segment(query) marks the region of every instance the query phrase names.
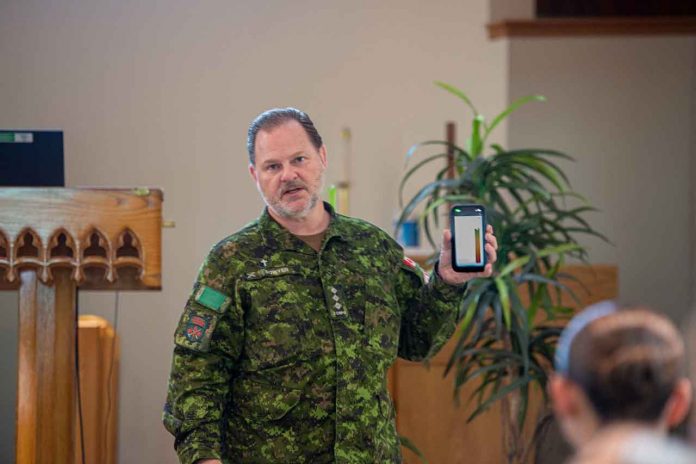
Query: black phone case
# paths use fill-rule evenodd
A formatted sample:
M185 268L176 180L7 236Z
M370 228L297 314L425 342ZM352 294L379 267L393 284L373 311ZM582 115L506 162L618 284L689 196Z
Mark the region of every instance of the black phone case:
M450 220L451 242L452 253L451 257L453 269L458 272L482 272L484 269L487 262L487 254L485 250L485 236L487 224L485 208L481 205L475 204L467 204L465 205L454 205L450 211ZM455 261L456 253L456 232L454 219L455 215L454 211L456 207L469 210L476 208L480 208L482 211L482 225L484 236L483 263L479 266L458 266Z

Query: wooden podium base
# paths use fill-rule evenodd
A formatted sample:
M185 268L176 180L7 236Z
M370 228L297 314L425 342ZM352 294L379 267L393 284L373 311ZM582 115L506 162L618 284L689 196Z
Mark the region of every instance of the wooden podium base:
M73 462L74 450L73 440L75 401L75 362L74 351L76 314L75 309L75 283L71 278L69 269L55 269L53 285L49 286L41 282L35 270L21 270L19 325L20 344L18 355L18 369L16 462L24 464L46 463L67 464Z

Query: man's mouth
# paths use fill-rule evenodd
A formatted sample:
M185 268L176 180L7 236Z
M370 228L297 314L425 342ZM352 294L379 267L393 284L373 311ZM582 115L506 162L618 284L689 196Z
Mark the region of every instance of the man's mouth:
M305 190L304 187L295 187L293 188L287 189L283 191L283 195L293 195L299 193L304 190Z

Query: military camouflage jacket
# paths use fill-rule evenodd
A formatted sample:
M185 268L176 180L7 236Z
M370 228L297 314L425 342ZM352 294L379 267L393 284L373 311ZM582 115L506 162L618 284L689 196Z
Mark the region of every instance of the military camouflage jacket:
M319 253L272 220L267 211L256 221L217 244L205 260L176 331L173 362L163 420L167 429L175 436L175 447L182 463L190 464L201 458L220 458L226 463L401 463L400 449L395 427L395 412L386 387L386 372L398 356L417 361L435 353L452 334L464 288L445 285L435 271L427 284L422 271L411 261L404 258L402 249L384 231L364 221L335 214L327 207L332 217Z

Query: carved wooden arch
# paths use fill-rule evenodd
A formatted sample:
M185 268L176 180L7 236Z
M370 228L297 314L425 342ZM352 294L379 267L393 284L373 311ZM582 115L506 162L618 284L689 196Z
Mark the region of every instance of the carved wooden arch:
M96 260L107 262L109 257L111 254L111 243L106 234L104 233L96 227L90 227L80 241L80 245L82 261L86 262L95 258L103 258L100 260Z
M9 265L10 249L10 242L7 237L9 237L1 227L0 230L0 262L6 260Z
M0 269L4 270L5 274L9 277L10 273L12 269L12 262L11 258L12 252L11 242L8 238L8 235L4 229L0 228Z
M141 243L138 237L130 228L126 227L119 233L115 247L114 260L125 258L134 258L140 261L144 259Z
M45 249L39 234L30 227L24 227L15 238L14 253L14 261L18 264L25 262L30 263L43 264L45 257Z
M137 235L130 228L125 227L118 235L114 248L113 265L119 272L125 272L128 268L132 268L136 273L138 278L141 278L145 270L144 263L145 259L144 252L141 242Z
M50 277L45 263L46 253L45 246L39 234L32 227L24 227L15 237L10 260L10 268L7 275L8 282L16 280L16 270L23 269L33 268L37 270L40 280L46 283Z
M83 278L80 267L80 252L79 243L65 227L60 227L54 231L47 244L47 259L48 275L50 280L53 280L52 270L55 268L73 268L72 278L77 282L81 282Z
M82 280L83 276L83 271L87 271L90 269L99 269L104 271L104 277L109 283L114 282L115 278L114 270L111 261L112 249L111 242L107 236L98 227L90 227L80 241L82 271L77 272L78 281Z
M54 231L48 243L47 249L48 253L48 260L49 264L61 262L67 262L73 265L77 259L79 250L76 241L67 229L61 227Z

